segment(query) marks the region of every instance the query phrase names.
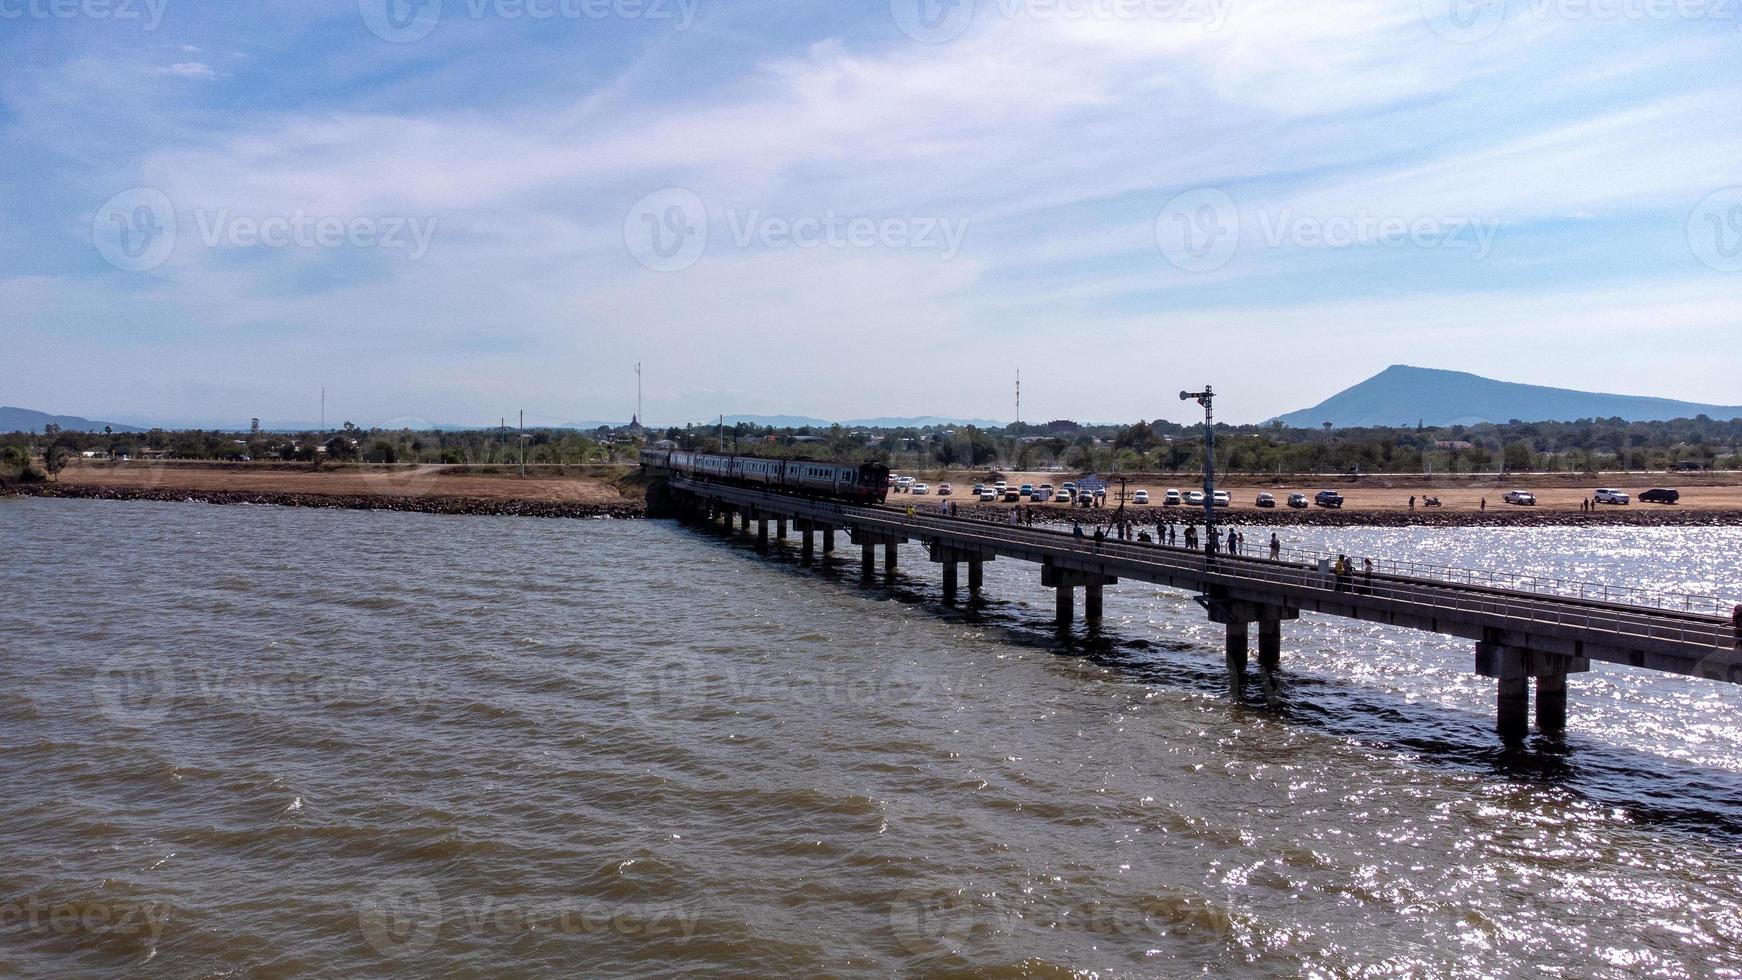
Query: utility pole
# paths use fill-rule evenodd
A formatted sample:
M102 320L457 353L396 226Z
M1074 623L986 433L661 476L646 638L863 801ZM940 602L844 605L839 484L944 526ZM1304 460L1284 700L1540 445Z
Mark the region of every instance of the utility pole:
M1206 385L1202 392L1181 391L1179 396L1182 401L1196 400L1205 409L1205 449L1204 472L1205 543L1206 553L1214 547L1215 497L1213 412L1213 387Z
M320 397L320 426L322 434L326 431L325 416L326 388L322 385Z
M637 398L635 418L637 424L645 425L639 422L639 418L642 413L642 365L638 361L635 366L635 372L637 379Z
M525 479L526 436L524 426L524 409L519 411L519 433L520 449L519 478Z
M726 453L726 447L724 435L724 415L721 413L719 425L719 451L722 455Z
M1020 366L1016 369L1015 392L1015 443L1013 449L1013 464L1020 466L1020 449L1022 437L1021 412L1021 383Z

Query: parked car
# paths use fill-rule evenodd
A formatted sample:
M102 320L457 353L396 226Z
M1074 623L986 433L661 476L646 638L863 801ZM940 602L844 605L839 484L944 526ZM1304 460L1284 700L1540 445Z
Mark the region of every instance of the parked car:
M1149 494L1147 490L1140 489L1134 492L1132 502L1135 505L1148 505L1150 502Z
M1033 494L1030 498L1032 502L1046 502L1052 498L1053 494L1051 488L1043 485L1035 490Z
M1598 504L1627 505L1631 502L1629 495L1620 491L1608 488L1603 488L1595 491L1593 497Z
M1330 490L1324 490L1317 493L1315 497L1315 503L1321 507L1336 509L1341 509L1345 501L1340 493Z
M1699 472L1705 468L1699 463L1692 461L1681 461L1674 464L1671 471L1678 472Z
M1004 501L1014 503L1022 500L1020 489L1016 487L1010 487L1005 490Z
M1308 499L1304 493L1296 492L1290 494L1287 499L1287 506L1294 509L1304 509L1308 507L1309 503Z
M1277 506L1275 498L1270 492L1262 492L1257 495L1256 502L1257 507L1263 509L1273 509Z
M1214 494L1213 506L1218 507L1231 507L1231 497L1228 491L1216 490Z
M1019 495L1022 497L1032 497L1035 489L1033 485L1024 483L1019 487Z
M1060 492L1068 492L1074 496L1076 489L1076 484L1072 481L1065 481L1060 486Z
M1189 506L1200 507L1204 504L1205 497L1201 491L1194 490L1186 492L1183 499L1185 504Z
M947 483L940 483L937 489L937 495L942 496L952 495L953 491L951 484Z
M917 495L928 495L930 491L929 485L922 483L913 483L910 489L910 493Z
M1679 491L1675 489L1661 488L1654 488L1641 492L1637 498L1642 502L1646 502L1666 504L1676 504L1679 500Z
M985 485L981 483L976 483L971 491L971 495L977 497L986 489Z
M1053 496L1055 501L1068 506L1072 504L1074 495L1073 491L1067 488L1062 488Z
M1168 489L1163 496L1163 506L1178 506L1182 504L1183 498L1180 491L1176 489Z
M985 503L992 502L997 499L996 493L990 488L983 488L977 496L980 502Z
M1505 503L1522 506L1534 506L1537 502L1533 494L1527 491L1517 490L1505 493L1503 499Z
M1051 496L1054 490L1053 484L1048 483L1043 483L1036 488L1036 495L1043 494Z

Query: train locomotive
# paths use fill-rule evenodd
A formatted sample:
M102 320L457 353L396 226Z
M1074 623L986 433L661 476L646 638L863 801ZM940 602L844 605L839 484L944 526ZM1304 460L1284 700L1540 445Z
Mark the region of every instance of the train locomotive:
M831 499L861 504L882 504L888 495L889 467L881 463L841 463L810 460L788 460L670 450L644 449L641 454L642 466L669 469L691 479L739 485L811 497Z

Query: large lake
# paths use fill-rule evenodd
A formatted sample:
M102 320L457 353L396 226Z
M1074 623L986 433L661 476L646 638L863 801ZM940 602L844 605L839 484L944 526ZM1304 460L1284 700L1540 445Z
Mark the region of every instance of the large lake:
M862 586L854 550L819 569L788 553L757 557L744 539L665 522L593 522L43 499L0 500L0 975L421 976L862 974L1348 976L1742 976L1742 688L1603 666L1573 678L1567 742L1504 752L1492 732L1494 693L1466 642L1311 616L1286 628L1282 686L1230 692L1216 631L1188 595L1128 583L1108 590L1105 629L1058 638L1034 566L989 564L984 609L942 610L935 568L913 547L897 580ZM1734 592L1742 576L1742 529L1298 530L1287 544L1596 579Z

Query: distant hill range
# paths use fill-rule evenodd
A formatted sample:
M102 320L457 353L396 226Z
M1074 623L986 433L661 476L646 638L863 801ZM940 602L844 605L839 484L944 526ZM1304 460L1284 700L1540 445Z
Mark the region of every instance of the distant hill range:
M48 425L58 425L62 430L88 432L102 432L106 426L117 432L142 432L147 430L118 423L91 420L82 417L57 415L16 407L0 406L0 432L43 432Z
M1314 428L1328 422L1337 427L1416 426L1418 422L1431 426L1508 422L1514 420L1532 422L1619 418L1629 421L1660 421L1704 415L1723 421L1742 418L1742 406L1717 406L1659 398L1595 393L1497 381L1468 373L1396 365L1312 408L1280 416L1278 420L1291 427Z

